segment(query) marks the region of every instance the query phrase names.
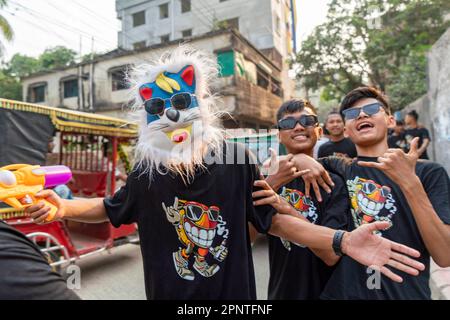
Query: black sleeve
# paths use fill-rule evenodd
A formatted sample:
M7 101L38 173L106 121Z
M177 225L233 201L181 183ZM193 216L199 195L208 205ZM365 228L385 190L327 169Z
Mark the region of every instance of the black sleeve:
M78 300L79 298L75 293L67 288L67 284L59 274L55 273L37 247L22 234L4 223L0 221L0 300Z
M247 205L246 209L247 221L252 223L256 230L260 233L266 234L269 230L272 222L272 218L276 211L273 207L269 205L259 206L254 206L253 203L252 192L259 190L254 187L254 182L260 178L260 173L259 169L255 163L256 160L253 154L249 151L246 151L247 157L246 161L250 164L248 166L248 183L246 187L247 199L246 203Z
M421 132L422 139L427 139L431 141L431 140L428 129L424 128L423 129L422 127Z
M138 211L136 205L136 200L138 197L136 187L139 176L138 171L133 171L128 177L126 184L120 190L116 192L112 198L104 198L104 204L105 208L110 221L116 228L123 224L130 224L138 221Z
M357 150L355 144L349 139L348 138L349 144L348 156L351 158L353 158L357 157Z
M326 192L322 190L324 202L322 206L322 218L321 225L334 229L339 230L349 230L349 222L350 206L348 194L345 182L342 178L336 175L332 174L331 177L335 185L332 191L331 195L326 195Z
M326 157L318 159L318 160L326 170L339 176L344 179L345 179L345 175L347 167L351 164L351 160L348 159L343 157L329 156L331 157Z
M319 147L318 152L318 158L322 158L327 156L326 151L326 144L327 143L323 144Z
M430 163L431 169L423 176L422 183L424 188L433 207L437 214L444 223L450 225L450 180L448 175L445 169L441 165L434 163Z

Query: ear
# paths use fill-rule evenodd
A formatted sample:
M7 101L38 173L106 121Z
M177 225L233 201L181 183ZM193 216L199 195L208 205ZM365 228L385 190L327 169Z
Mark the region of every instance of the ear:
M390 115L389 114L387 121L388 128L393 129L395 128L396 124L396 122L394 116Z
M141 98L145 101L150 99L152 98L153 90L151 88L147 87L141 87L139 91L140 93Z
M317 126L315 129L317 134L317 140L318 140L322 137L323 133L323 130L321 126Z
M344 136L345 138L349 138L349 135L348 135L346 126L344 126Z
M191 86L194 84L195 80L195 74L194 67L191 65L187 66L181 71L181 77L185 82L187 85Z

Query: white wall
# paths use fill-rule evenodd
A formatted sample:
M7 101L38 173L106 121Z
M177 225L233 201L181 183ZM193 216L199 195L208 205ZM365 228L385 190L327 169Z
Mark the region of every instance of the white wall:
M174 26L175 38L170 38L173 40L182 38L181 31L192 28L194 36L198 35L211 31L213 24L213 20L216 19L220 21L239 17L240 32L258 48L263 49L274 47L272 3L276 4L277 0L230 0L223 2L219 2L219 0L191 0L191 12L181 13L181 0L165 0L133 1L133 6L128 7L129 0L120 0L116 2L118 11L118 15L122 20L122 33L119 34L119 46L126 48L131 49L134 42L146 40L148 45L160 42L160 35L171 34L172 28L172 13L171 4L175 3L175 15ZM132 25L132 14L143 10L146 10L146 24L133 28ZM169 18L165 19L159 19L159 5L169 2Z
M164 52L176 46L172 46L145 52L138 53L101 61L95 64L94 74L95 94L95 102L96 106L100 104L107 106L111 106L114 104L124 104L129 101L128 90L112 91L112 80L109 71L113 68L122 66L142 63L160 56ZM76 76L78 72L77 67L37 76L23 80L23 96L25 100L27 96L28 87L33 84L43 82L47 82L46 97L45 101L40 104L56 107L62 106L73 109L78 109L78 101L77 97L65 99L61 102L60 93L63 89L60 80L71 75ZM212 52L217 49L231 47L231 34L224 34L213 37L198 40L193 43L197 49ZM89 79L83 81L85 100L85 106L88 107L89 87ZM83 66L83 73L89 73L89 65ZM235 106L226 106L232 110ZM117 111L112 112L117 114Z

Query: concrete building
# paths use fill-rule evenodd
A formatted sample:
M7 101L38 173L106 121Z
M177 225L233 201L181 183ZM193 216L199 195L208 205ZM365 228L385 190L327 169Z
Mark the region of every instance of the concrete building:
M275 123L275 113L282 101L283 91L281 87L282 66L266 56L253 45L235 29L222 29L191 38L190 44L198 49L214 53L221 68L219 82L213 87L214 91L222 96L222 103L220 110L229 112L235 120L224 118L226 128L242 127L258 129L263 128L268 128ZM98 57L91 61L61 69L35 74L22 79L23 87L23 97L29 102L78 110L94 112L117 117L123 117L123 110L129 100L127 87L124 81L124 72L132 65L140 63L162 54L161 53L179 45L179 41L175 40L167 43L158 44L135 50L123 50L119 49Z
M286 61L296 49L295 36L295 0L152 0L116 0L117 17L122 21L122 30L118 35L119 48L128 49L137 49L174 40L184 40L213 31L221 27L234 27L258 49L276 64L282 67L281 81L284 93L289 99L293 94L293 82L288 75L289 68Z

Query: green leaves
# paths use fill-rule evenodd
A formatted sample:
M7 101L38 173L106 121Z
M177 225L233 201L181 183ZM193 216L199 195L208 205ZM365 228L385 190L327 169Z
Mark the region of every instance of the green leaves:
M15 54L11 59L0 71L0 97L15 100L22 100L22 91L20 79L36 72L49 70L55 68L60 68L68 66L71 64L75 63L76 52L67 48L59 46L45 50L38 58L30 57L20 54Z
M39 59L41 66L41 70L50 70L50 69L66 67L70 65L75 63L76 52L74 50L61 46L55 46L57 47L47 49L40 55Z
M11 26L4 16L3 17L0 13L0 33L7 41L11 41L14 37L14 33ZM5 0L0 0L0 9L1 9L7 5L7 1ZM2 44L0 41L0 56L2 56Z

